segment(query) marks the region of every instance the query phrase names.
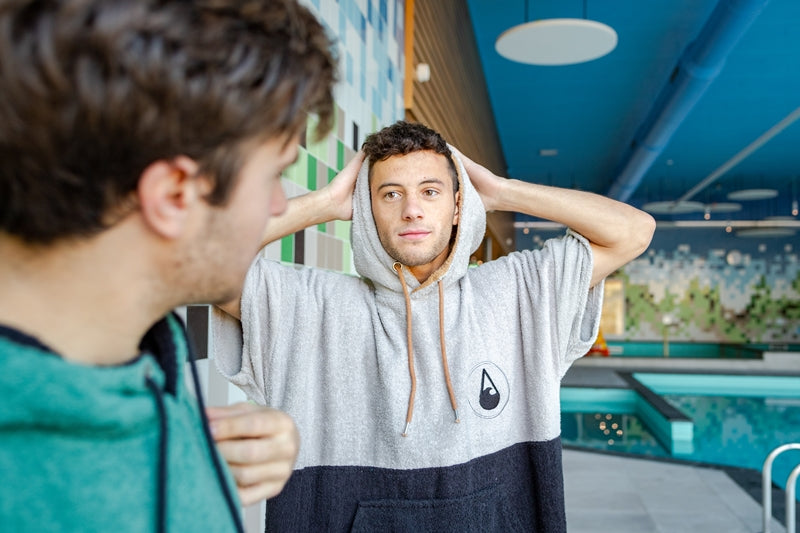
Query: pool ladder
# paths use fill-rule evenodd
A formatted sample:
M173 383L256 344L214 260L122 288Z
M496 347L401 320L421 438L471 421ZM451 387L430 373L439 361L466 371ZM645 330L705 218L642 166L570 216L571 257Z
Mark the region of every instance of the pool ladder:
M786 451L794 449L800 451L800 443L790 443L779 446L770 452L763 463L762 472L762 493L763 515L763 533L770 533L770 528L772 516L772 464L777 456ZM795 533L796 529L796 516L795 512L796 508L795 493L797 480L800 475L800 463L791 472L787 480L785 493L786 495L786 533Z

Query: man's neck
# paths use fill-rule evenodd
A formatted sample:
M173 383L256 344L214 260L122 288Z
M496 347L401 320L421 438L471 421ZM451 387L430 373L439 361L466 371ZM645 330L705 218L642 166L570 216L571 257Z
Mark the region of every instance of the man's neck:
M105 237L96 237L90 242L74 242L34 249L0 233L0 295L0 323L34 337L67 359L86 364L105 365L121 364L137 356L139 342L144 333L160 316L145 296L154 292L144 277L136 278L136 259L122 248L111 254L113 242L101 242Z
M443 251L432 261L423 265L413 266L409 266L407 267L420 284L424 284L432 274L438 270L446 261L450 254L452 249L452 244Z

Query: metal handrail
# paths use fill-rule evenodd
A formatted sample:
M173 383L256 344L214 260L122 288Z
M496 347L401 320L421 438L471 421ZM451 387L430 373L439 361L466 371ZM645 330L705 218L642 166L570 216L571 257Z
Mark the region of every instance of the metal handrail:
M762 493L763 515L763 533L770 533L772 513L772 493L771 489L772 481L772 464L777 456L786 451L793 449L800 449L800 443L790 443L779 446L769 453L764 462L762 468ZM792 531L788 529L789 505L788 495L789 491L787 481L787 532ZM796 468L790 475L790 479L794 475L796 480L798 474L800 474L800 469ZM792 513L792 521L794 524L794 502L792 501L791 509ZM794 483L792 483L792 499L794 498Z
M796 529L795 512L796 505L795 498L795 490L798 476L800 476L800 464L794 468L788 477L786 489L786 529L787 533L795 533Z

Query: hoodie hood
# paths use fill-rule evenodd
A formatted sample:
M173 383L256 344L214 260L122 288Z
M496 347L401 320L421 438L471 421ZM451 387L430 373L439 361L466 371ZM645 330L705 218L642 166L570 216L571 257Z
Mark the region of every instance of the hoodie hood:
M399 293L403 290L398 274L393 268L395 261L385 250L380 241L372 212L368 174L369 168L369 160L365 159L357 177L353 200L353 216L351 230L351 240L355 268L359 275L370 280L375 286ZM403 269L403 274L410 291L415 292L432 287L441 279L446 285L456 282L464 276L468 268L470 255L478 248L484 237L486 220L485 209L477 191L471 183L460 159L453 150L453 160L458 173L459 189L461 193L459 203L459 222L456 229L456 237L449 255L440 268L421 285L407 269Z
M153 352L149 350L127 364L112 366L100 366L71 363L45 347L19 335L21 342L13 343L14 331L5 333L11 337L0 337L8 378L0 383L7 409L0 410L0 426L11 426L45 428L77 434L99 434L116 435L141 432L156 416L153 395L147 384L148 379L157 386L161 393L185 394L183 389L176 386L183 368L175 363L186 359L185 347L173 343L171 336L180 334L177 318L170 317L156 325L148 334ZM160 350L175 354L175 359L164 358L160 364L153 353Z
M0 411L0 470L10 477L10 487L22 487L20 500L46 502L46 514L55 509L60 523L68 530L81 530L88 515L92 515L97 530L109 530L108 520L126 524L133 530L189 530L208 524L209 516L199 517L194 505L205 507L217 515L209 529L243 531L230 477L222 468L205 420L196 369L191 366L196 399L184 385L183 371L189 352L184 326L175 314L157 322L142 339L139 356L126 364L107 366L81 364L64 359L31 336L0 325L0 363L3 367L0 391L5 406ZM20 512L13 499L0 494L0 523L12 516L11 524L27 524L38 511L34 504ZM105 501L103 491L113 489L116 497L100 506L103 512L97 514L98 501ZM200 468L200 456L212 459L210 468ZM68 495L59 490L62 483L71 488ZM42 464L49 474L36 475ZM224 514L223 501L231 518ZM11 530L28 529L11 525ZM126 486L117 487L122 479Z

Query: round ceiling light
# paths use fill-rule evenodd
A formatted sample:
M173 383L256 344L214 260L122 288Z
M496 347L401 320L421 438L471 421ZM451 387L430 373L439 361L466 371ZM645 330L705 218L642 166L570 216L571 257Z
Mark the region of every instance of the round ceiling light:
M611 52L617 46L617 33L607 25L596 21L570 18L545 19L524 23L508 29L499 36L495 45L496 51L505 58L521 63L550 66L575 64L594 60Z
M747 200L758 200L774 198L778 195L778 191L773 189L743 189L745 190L733 191L726 196L730 200L738 201Z
M652 214L683 214L704 212L706 206L702 202L688 201L677 202L673 201L660 201L647 203L642 206L642 209Z

